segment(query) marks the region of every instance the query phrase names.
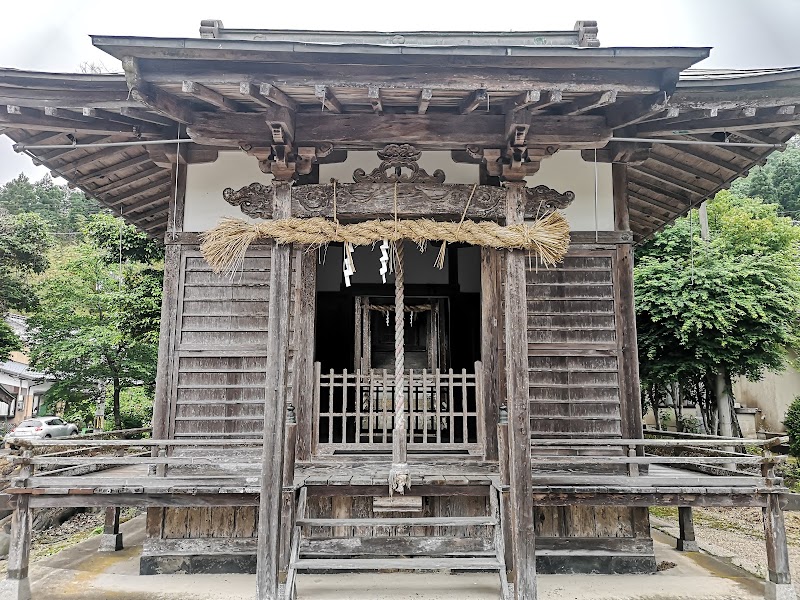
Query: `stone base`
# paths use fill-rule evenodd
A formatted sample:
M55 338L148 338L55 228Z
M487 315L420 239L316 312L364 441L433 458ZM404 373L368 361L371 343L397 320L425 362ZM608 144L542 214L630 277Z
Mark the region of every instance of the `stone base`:
M788 583L778 584L768 580L765 584L765 600L797 600L797 596L792 584Z
M700 550L698 543L694 540L684 540L678 539L676 546L677 550L687 552L699 552Z
M594 555L577 553L569 556L561 555L537 555L536 560L537 574L653 574L657 569L654 555Z
M101 534L98 551L103 552L111 552L118 551L123 549L123 537L121 532L116 534Z
M140 575L177 574L256 574L256 556L252 554L221 554L187 555L164 554L158 555L140 556Z
M29 579L27 577L20 580L13 580L7 579L0 581L0 597L4 600L32 600L31 591Z

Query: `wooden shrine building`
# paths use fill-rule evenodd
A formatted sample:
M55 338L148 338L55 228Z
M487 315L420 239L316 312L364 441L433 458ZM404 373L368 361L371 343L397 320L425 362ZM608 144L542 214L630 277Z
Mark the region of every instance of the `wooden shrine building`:
M49 443L35 443L19 457L20 473L8 496L15 511L6 598L27 598L31 510L47 506L148 507L141 573L257 572L258 598L292 597L298 573L396 569L498 572L504 598L536 598L535 573L643 573L656 569L647 506L679 505L688 545L692 506L758 506L764 508L771 598L792 598L782 507L784 489L770 458L721 452L679 454L685 443L642 439L632 275L633 246L735 181L797 133L800 123L800 70L791 68L751 72L687 70L709 54L706 48L600 48L595 22L579 22L571 31L500 33L400 33L246 30L207 21L198 40L94 36L94 45L123 62L125 75L77 75L0 69L0 130L23 152L167 246L153 440L61 443L86 448L86 453L44 453ZM249 240L228 275L215 273L200 247L230 217ZM543 222L568 225L569 250L552 266L533 245L534 228ZM332 232L280 244L258 227L302 228L320 222ZM719 440L696 440L694 449L720 447ZM378 228L387 236L413 238L383 245ZM398 232L423 227L417 237Z

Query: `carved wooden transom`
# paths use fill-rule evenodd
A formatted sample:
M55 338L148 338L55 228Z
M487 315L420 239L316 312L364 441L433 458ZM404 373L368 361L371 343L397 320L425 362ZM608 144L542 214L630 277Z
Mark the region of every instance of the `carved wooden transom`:
M418 183L441 184L445 182L445 173L439 168L431 176L417 164L422 152L409 144L389 144L376 154L382 159L381 164L368 175L361 167L353 172L353 180L357 183L367 182L372 183Z

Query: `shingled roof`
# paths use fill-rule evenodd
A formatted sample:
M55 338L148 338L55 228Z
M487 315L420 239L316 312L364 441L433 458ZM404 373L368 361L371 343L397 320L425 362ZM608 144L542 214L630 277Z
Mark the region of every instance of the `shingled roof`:
M560 145L561 149L587 149L585 158L605 161L628 161L631 229L639 242L765 160L774 147L673 146L662 143L605 142L607 137L783 144L796 133L800 118L800 68L735 71L689 70L709 54L707 48L598 48L596 23L579 22L573 31L494 33L414 32L323 32L225 29L218 21L203 22L200 39L93 36L93 44L123 61L125 75L60 74L0 69L0 103L8 107L0 117L0 129L37 161L150 234L158 237L166 232L171 193L175 186L170 165L175 146L36 149L36 145L146 141L192 137L183 144L183 160L211 155L220 149L271 145L274 124L292 118L296 147L330 140L343 149L372 149L408 136L419 148L462 151L468 146L504 148L516 120L524 119L530 156L546 156L548 127L573 123L576 134ZM333 137L334 131L349 131L348 135Z

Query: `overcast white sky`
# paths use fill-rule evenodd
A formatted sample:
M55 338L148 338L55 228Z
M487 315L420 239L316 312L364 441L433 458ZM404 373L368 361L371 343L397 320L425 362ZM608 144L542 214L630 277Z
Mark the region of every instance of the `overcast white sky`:
M170 37L197 37L201 19L221 19L226 27L290 29L374 30L385 31L420 30L476 30L487 31L571 29L576 20L598 20L602 46L712 46L711 57L700 65L706 68L750 68L800 65L800 44L798 40L800 21L800 0L669 0L665 3L643 0L579 0L499 2L495 0L405 0L401 3L358 0L311 0L277 3L230 0L179 2L144 0L123 3L113 0L40 0L36 2L3 2L3 34L0 38L0 67L62 72L78 71L82 61L101 63L111 70L119 70L118 62L91 46L89 34ZM0 185L23 171L38 180L47 170L33 166L27 157L13 153L9 139L0 135Z

